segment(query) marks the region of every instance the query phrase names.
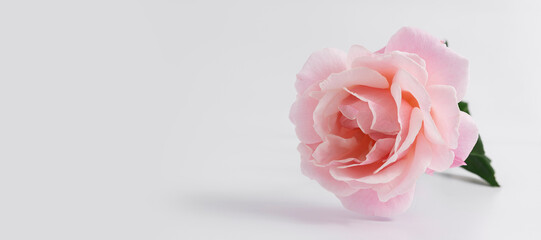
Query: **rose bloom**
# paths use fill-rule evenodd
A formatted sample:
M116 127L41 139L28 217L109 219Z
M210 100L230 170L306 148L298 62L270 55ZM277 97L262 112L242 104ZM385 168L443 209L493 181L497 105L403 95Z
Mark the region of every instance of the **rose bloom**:
M457 104L464 97L468 80L468 61L451 50L440 40L417 29L407 27L401 29L392 37L384 48L376 52L371 52L361 46L353 45L347 53L334 49L325 49L312 54L298 74L295 86L298 94L290 112L290 119L296 126L296 133L301 142L298 147L301 157L301 167L304 174L317 181L325 188L335 194L346 208L364 215L388 217L403 212L411 205L416 181L424 172L443 171L449 168L463 165L478 138L477 128L470 116L460 111Z

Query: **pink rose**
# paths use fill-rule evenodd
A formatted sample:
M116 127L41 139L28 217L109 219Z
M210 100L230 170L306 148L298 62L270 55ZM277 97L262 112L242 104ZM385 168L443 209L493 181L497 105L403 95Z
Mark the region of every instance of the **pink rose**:
M388 217L404 211L410 206L417 178L425 172L441 171L464 164L478 137L477 129L470 116L460 111L457 104L464 97L468 80L468 61L445 46L440 40L417 29L407 27L399 30L390 40L385 48L373 53L355 44L347 53L334 49L325 49L311 55L297 76L296 87L298 93L296 101L291 108L290 119L296 126L296 133L301 142L298 147L301 157L301 167L305 175L316 180L325 188L335 194L346 208L367 215Z

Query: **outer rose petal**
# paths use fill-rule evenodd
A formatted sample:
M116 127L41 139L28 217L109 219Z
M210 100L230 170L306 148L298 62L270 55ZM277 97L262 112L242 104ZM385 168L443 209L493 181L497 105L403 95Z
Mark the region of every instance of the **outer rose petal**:
M463 112L460 112L459 135L458 143L458 147L454 150L455 156L454 162L451 167L455 167L465 165L464 161L468 156L476 143L478 138L478 130L471 116Z
M455 89L449 86L441 85L434 85L427 88L428 92L431 97L433 106L431 114L437 128L450 149L454 149L457 147L459 134L458 130L459 120L459 113L460 111L458 105L456 104Z
M448 169L452 164L454 160L454 152L444 145L435 144L431 144L430 149L431 147L432 158L429 166L428 167L430 170L435 171L441 172ZM419 134L418 138L425 138L425 136ZM427 138L424 141L428 142ZM422 140L417 140L420 141Z
M301 143L298 147L298 150L301 154L301 169L304 175L310 178L315 180L322 186L329 191L333 193L338 196L348 196L352 194L357 191L346 183L342 181L338 181L331 176L329 172L329 167L318 167L313 164L311 160L309 160L312 150L307 146Z
M355 193L349 196L345 197L339 197L343 205L348 209L359 213L364 215L371 216L390 217L401 213L405 211L411 204L413 197L414 187L411 190L401 195L392 198L385 202L381 202L378 198L377 194L374 190L368 189L360 189Z
M391 37L385 49L385 53L389 53L395 51L400 51L418 54L425 62L429 77L427 85L449 85L454 87L457 92L457 102L462 100L466 92L468 80L468 60L455 53L451 49L446 47L440 40L418 29L408 27L404 27Z
M314 129L314 124L313 113L318 103L318 100L308 96L297 95L297 100L292 106L290 112L290 120L296 125L295 129L298 137L301 142L308 144L316 143L322 141L320 137Z
M352 45L347 54L347 65L350 66L355 59L360 57L372 55L372 53L368 50L362 46L358 45Z
M310 56L300 72L297 75L297 80L295 84L296 89L299 94L303 94L306 90L315 84L318 84L325 79L332 73L338 73L343 71L347 69L346 62L346 54L340 50L327 48L320 51L314 53Z

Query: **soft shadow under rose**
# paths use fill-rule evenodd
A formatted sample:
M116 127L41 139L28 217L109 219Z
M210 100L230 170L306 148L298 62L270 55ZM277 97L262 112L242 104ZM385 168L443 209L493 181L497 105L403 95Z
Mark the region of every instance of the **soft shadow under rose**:
M386 47L376 52L371 52L360 46L352 46L347 53L334 49L325 49L311 55L297 76L296 87L298 96L290 111L290 119L296 126L297 135L301 142L298 147L301 157L301 166L304 174L316 180L324 187L335 194L347 208L365 215L389 217L406 210L411 205L416 181L421 174L436 171L440 172L452 167L463 165L478 137L477 129L470 116L460 111L457 104L464 97L468 80L468 61L445 46L440 40L414 28L402 28L391 38Z

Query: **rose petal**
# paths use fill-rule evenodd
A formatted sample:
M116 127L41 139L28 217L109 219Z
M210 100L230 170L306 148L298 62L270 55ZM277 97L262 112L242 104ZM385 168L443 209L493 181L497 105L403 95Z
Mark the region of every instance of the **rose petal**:
M478 130L471 116L463 112L460 112L459 132L458 147L454 150L455 156L454 162L452 166L453 167L465 165L464 161L469 155L478 139Z
M306 158L301 158L301 169L304 175L310 178L315 180L322 186L329 191L332 192L338 196L348 196L356 192L357 190L346 183L342 181L338 181L331 176L329 172L329 167L319 167L314 165L311 161ZM301 152L301 156L310 156L311 149L304 144L300 144L298 148L299 152Z
M395 53L398 52L402 55L406 56L417 63L420 66L424 69L426 69L426 62L420 57L417 54L405 52L395 51ZM421 83L426 84L426 80L423 82ZM424 73L423 76L425 75Z
M401 69L409 73L423 85L425 85L428 78L428 74L424 65L424 61L419 60L419 57L414 54L410 53L396 51L389 54L379 55L375 55L359 57L354 60L351 65L352 68L361 67L366 67L374 70L378 72L384 76L388 79L391 80L396 72Z
M414 188L411 188L410 190L401 195L399 195L385 202L380 201L376 192L370 189L360 189L355 193L346 197L339 197L344 207L352 211L354 211L363 215L370 216L391 217L401 213L408 209L411 204L413 198Z
M417 54L420 57L426 61L426 68L429 76L427 85L449 85L455 87L457 94L457 102L462 100L466 91L468 80L468 60L457 54L447 47L438 39L418 29L408 27L404 27L391 37L385 49L385 53L390 53L394 51L399 51Z
M454 149L457 147L459 134L458 130L459 124L459 108L456 102L456 94L455 89L449 86L441 85L434 85L427 88L428 92L431 97L433 106L431 111L431 115L441 135L448 145L449 148Z
M370 88L358 86L357 87L345 88L347 92L361 100L367 102L369 106L373 116L373 120L370 128L375 131L384 133L389 134L396 134L400 129L398 122L398 116L396 106L393 98L388 90Z
M336 121L338 117L339 107L344 99L350 95L344 91L334 90L325 93L322 97L317 104L313 113L314 124L313 127L315 131L318 135L323 137L331 133L338 131L340 126L336 126Z
M372 54L370 51L363 47L359 45L352 45L347 54L347 65L350 66L354 60L360 57L373 55Z
M373 117L372 113L369 107L368 103L353 96L349 96L342 101L342 105L338 107L341 113L347 118L351 120L356 120L354 128L360 128L364 133L369 134L373 132L370 128L371 124L372 126ZM348 127L352 127L349 122L341 121L341 123L346 123Z
M338 160L348 158L348 154L351 154L359 150L357 139L353 137L346 139L338 136L332 135L328 135L325 139L316 149L312 155L316 163L322 165L330 164L329 163L334 160ZM351 157L356 157L355 155Z
M359 111L357 116L356 117L357 126L365 133L368 134L372 134L373 132L371 128L373 120L373 114L368 104L364 105L362 105L362 108L358 108Z
M420 109L415 107L412 111L409 123L409 127L407 135L403 142L395 153L380 167L374 172L377 173L390 164L398 160L401 153L406 151L412 145L416 138L421 128L422 124L422 113Z
M310 56L299 73L297 75L297 80L295 84L298 93L302 94L313 85L318 84L329 76L330 74L344 71L347 68L346 63L346 54L340 50L336 49L327 48L314 53Z
M301 142L308 144L320 142L322 141L320 136L316 132L314 129L314 121L313 114L315 110L318 103L318 100L311 97L307 96L298 95L296 102L292 106L290 110L290 119L295 125L295 130L298 137Z
M421 136L418 136L417 142L422 141L420 140L425 141L429 143L432 155L431 161L428 167L431 170L441 172L448 169L451 165L452 164L455 157L454 152L444 145L434 144L430 144L430 143L426 138L424 135L419 135ZM419 139L422 138L424 139Z
M430 112L423 112L423 125L424 133L427 138L431 143L436 144L443 145L447 145L446 141L443 138L440 133L440 132L435 123Z
M362 162L362 165L365 165L373 163L378 161L388 156L395 143L395 139L391 138L383 138L385 139L381 139L377 140L375 144L370 151L366 156L366 160Z
M381 201L387 201L396 196L401 195L409 191L414 185L419 176L424 173L431 161L432 157L431 149L429 143L423 138L418 138L415 145L415 148L408 151L406 156L398 161L404 161L405 165L402 170L402 174L389 183L379 185L373 189L378 192L378 196ZM422 135L420 132L418 137Z
M399 161L386 168L379 172L375 173L374 172L375 169L380 166L380 163L375 163L367 165L363 165L362 163L349 162L345 163L341 166L334 167L330 168L330 172L333 177L338 180L345 181L351 186L361 188L366 188L366 186L373 187L377 186L378 184L382 184L390 182L403 173L404 168L407 163L406 161Z
M389 84L386 78L376 71L368 68L362 67L350 69L349 70L338 73L331 74L328 78L320 83L320 87L322 91L333 90L341 89L345 87L356 86L365 86L377 88L388 88Z
M361 165L360 163L350 162L350 164L338 166L334 166L330 168L330 174L336 179L340 181L344 181L355 180L372 175L374 171L380 164Z
M347 118L352 120L356 119L357 116L363 108L368 108L368 103L364 101L358 99L352 96L350 96L343 100L341 105L338 107L341 113Z
M414 107L418 107L424 112L430 111L431 104L430 99L431 99L429 95L422 84L417 81L412 75L407 72L403 70L398 70L395 75L393 79L393 84L395 81L399 84L402 91L406 91L410 93L410 95L406 95L414 98L412 99L407 99L404 93L402 93L402 98L410 103L410 105ZM413 105L411 102L409 101L413 101Z
M355 129L359 128L356 120L352 120L347 118L348 117L342 116L341 116L339 120L342 127L350 129Z

